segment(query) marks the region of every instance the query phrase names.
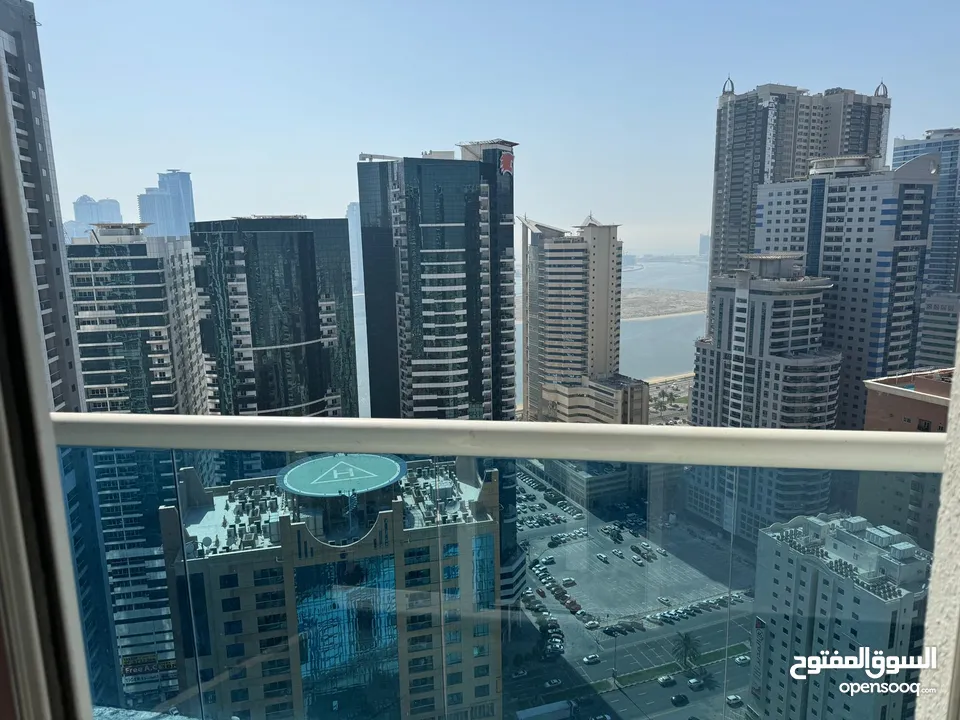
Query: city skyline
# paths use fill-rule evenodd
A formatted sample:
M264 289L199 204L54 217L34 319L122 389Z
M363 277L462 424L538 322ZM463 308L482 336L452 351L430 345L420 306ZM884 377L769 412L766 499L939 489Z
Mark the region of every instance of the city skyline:
M839 85L869 92L883 79L896 99L889 136L919 137L927 128L954 126L960 105L927 71L928 63L947 62L949 17L920 7L916 18L928 29L923 56L902 50L849 58L839 70L829 57L836 48L826 35L814 34L803 43L808 60L800 73L794 56L781 54L777 39L759 30L784 20L773 7L705 7L695 28L679 9L614 4L590 10L591 21L611 34L601 50L576 60L554 47L545 53L524 53L509 39L526 33L565 36L577 33L579 16L571 4L508 6L512 32L491 35L485 50L464 46L444 29L470 23L466 9L437 3L421 17L363 3L335 10L324 5L224 12L216 1L191 10L191 23L180 23L174 6L129 8L115 14L107 6L84 8L59 0L39 4L62 201L84 194L117 197L129 213L145 177L164 167L189 167L195 175L198 218L207 219L254 213L303 213L313 217L336 217L356 198L351 166L358 153L391 150L404 156L482 134L493 127L524 146L522 171L530 183L517 191L517 211L568 227L582 219L583 201L599 217L618 218L627 248L654 252L682 248L695 255L697 235L710 225L713 107L728 73L743 90L768 81L800 81L813 91ZM412 62L417 53L405 45L388 61L379 47L390 47L390 34L429 33L449 62L442 67L443 91L424 98L401 123L373 123L382 104L407 101L400 88L384 88L385 98L365 91L380 79L384 62ZM490 62L524 91L511 94L517 110L507 117L490 107L473 112L467 121L449 109L467 102L472 92L458 81L478 63ZM231 108L249 101L256 86L274 86L298 102L287 129L289 144L278 148L267 125L238 119ZM120 34L133 27L157 27L157 34L139 39L144 51L119 68L109 46L88 47L80 64L70 49L79 32L94 35L108 28ZM122 114L86 116L71 111L85 96L89 73L112 77L135 95ZM856 25L868 37L885 38L890 20L855 2L836 7L823 2L808 6L807 14L827 13L837 25ZM306 68L335 64L352 53L352 45L339 31L340 24L364 27L374 51L359 58L344 78L312 78ZM245 55L228 40L248 33L263 37L277 52L243 83L229 71ZM558 112L542 123L544 105L579 102L585 93L619 108L615 114L578 119ZM178 103L182 95L202 122L174 124L153 109ZM350 113L330 114L320 99L328 89L353 107ZM152 63L170 41L196 50L165 63ZM715 31L726 37L726 53L720 67L709 48ZM688 43L681 54L665 41L680 27ZM693 204L678 201L672 189L681 177ZM319 27L324 42L301 43L302 32ZM210 72L225 79L214 94L203 89ZM643 76L642 91L624 92L634 74ZM333 143L313 133L320 116ZM668 65L659 61L663 54L680 57ZM637 173L637 168L658 167L656 174Z

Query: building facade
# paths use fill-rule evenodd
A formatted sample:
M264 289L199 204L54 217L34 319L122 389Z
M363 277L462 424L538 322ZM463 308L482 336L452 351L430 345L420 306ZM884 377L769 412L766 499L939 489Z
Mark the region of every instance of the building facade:
M83 195L73 202L74 220L65 222L64 227L66 238L83 237L91 230L94 225L101 223L122 223L122 217L119 202L108 198L97 201L88 195Z
M200 330L208 384L209 411L213 414L332 417L356 417L358 412L355 346L348 232L346 219L315 220L299 216L261 216L193 224L192 241L196 258L196 283L200 300Z
M363 256L361 234L360 202L353 202L348 204L346 215L348 224L351 260L351 274L354 293L364 293Z
M516 362L513 229L514 143L500 139L460 145L460 158L447 151L424 152L420 158L361 155L358 167L361 225L366 291L365 296L372 417L495 420L516 419ZM517 601L523 588L525 555L516 543L516 474L513 460L489 461L499 470L501 502L501 597L507 602Z
M182 472L182 513L173 507L162 508L166 570L173 602L175 643L181 684L195 688L200 677L204 716L218 720L241 717L251 720L332 716L349 720L368 718L442 717L463 720L501 717L501 634L497 592L498 506L497 474L478 475L475 460L461 457L455 461L404 460L396 456L347 454L304 457L274 476L235 481L228 486L205 490L189 469ZM181 713L198 714L199 707L180 705Z
M796 656L817 656L823 652L855 657L862 647L890 655L913 657L923 655L923 628L932 555L918 548L912 538L886 526L872 526L864 517L821 514L815 517L800 517L762 530L757 548L754 637L751 659L751 692L745 699L754 718L773 717L801 720L809 718L912 718L917 697L908 693L861 693L852 696L839 692L836 685L846 682L874 682L861 669L829 669L799 680L789 674ZM897 675L881 678L886 682L917 682L920 669L901 669Z
M200 346L198 297L194 281L193 256L188 238L144 237L142 224L98 224L86 238L77 238L67 249L69 280L87 409L98 412L182 414L205 414L207 409L203 359ZM73 466L79 477L89 475L95 484L98 507L84 522L97 524L96 535L109 577L110 634L104 638L115 657L103 668L92 668L98 675L120 681L119 706L148 709L173 697L179 691L172 651L169 604L164 573L157 570L162 558L158 511L159 505L176 502L173 451L120 448L90 448L88 461ZM203 452L191 456L208 475L211 462Z
M750 267L711 280L709 315L714 333L696 342L695 377L690 399L690 422L695 426L833 429L837 416L841 355L824 349L823 332L824 295L833 283L826 278L805 276L801 253L758 253L743 257ZM820 512L828 507L831 477L829 472L800 470L727 467L697 467L687 480L687 510L753 544L761 528L799 515Z
M754 213L759 185L806 177L809 161L816 158L840 155L864 155L886 158L890 105L887 89L881 82L872 97L839 87L812 95L797 86L767 84L737 95L732 81L728 79L718 103L711 244L711 275L725 275L738 267L742 254L752 252L754 245Z
M524 419L554 422L620 424L649 424L650 390L648 382L616 374L601 378L582 377L579 382L548 382L542 384L540 415L536 418L528 418L524 414Z
M933 203L931 241L923 278L924 303L920 314L919 335L915 366L919 368L934 368L954 365L958 322L960 315L960 128L928 130L921 139L895 139L892 168L896 169L921 155L936 153L940 159L939 179Z
M0 17L0 70L6 86L7 111L15 127L15 135L8 139L12 155L20 157L21 177L21 196L26 213L27 231L32 251L36 297L36 317L46 351L50 410L82 412L83 405L74 340L73 314L66 283L66 262L54 159L37 28L38 24L33 3L22 0L6 2Z
M837 428L862 430L866 406L865 380L911 371L916 361L922 293L921 280L932 229L931 210L939 172L938 156L929 154L915 158L894 171L882 170L879 160L862 155L814 160L808 179L761 186L757 194L755 247L760 252L798 251L804 254L806 273L829 278L833 285L824 294L823 346L843 354Z
M866 381L867 403L865 430L905 432L945 432L953 374L952 367L933 371L917 372ZM930 473L861 472L859 478L856 513L868 519L871 523L887 525L898 531L910 534L923 549L933 551L942 475Z
M561 385L568 386L570 392L591 393L584 385L584 379L611 377L619 373L622 258L622 242L617 239L617 225L602 225L590 215L572 233L525 218L521 220L523 244L523 303L525 328L524 339L524 419L532 421L556 420L567 413L556 407L557 398L565 397Z
M147 224L145 234L149 236L188 236L191 230L190 225L196 220L195 213L192 182L189 172L174 169L158 174L158 187L146 188L143 194L138 195L138 206L140 221Z
M193 254L189 238L156 238L144 236L144 224L99 224L84 238L77 238L67 249L68 269L87 410L100 412L207 414L206 387L199 329L199 304L193 269Z

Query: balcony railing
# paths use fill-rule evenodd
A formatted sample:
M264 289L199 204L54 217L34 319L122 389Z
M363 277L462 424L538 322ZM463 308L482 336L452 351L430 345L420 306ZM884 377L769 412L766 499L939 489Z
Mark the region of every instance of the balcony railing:
M765 671L780 679L780 630L811 618L844 628L844 637L888 647L890 607L913 609L893 638L898 655L920 655L932 554L910 535L918 519L894 517L878 504L883 487L939 486L946 435L934 434L409 420L217 417L56 413L52 417L58 446L74 449L73 465L96 452L90 499L100 497L99 533L109 546L102 575L88 563L78 597L84 617L96 618L95 589L104 587L105 634L84 637L88 652L100 652L92 690L108 698L112 678L120 677L118 705L199 717L265 717L266 711L306 718L308 702L338 707L343 717L420 716L514 717L518 710L571 699L583 716L646 717L671 712L671 695L687 694L690 714L722 718L777 710L777 684L766 690ZM162 619L153 638L142 623L135 653L109 633L141 618ZM141 558L148 543L155 569L134 587L125 584L134 547ZM123 465L123 504L111 502L112 463ZM689 636L696 652L681 663L672 652L678 636ZM838 589L826 602L804 587L825 581ZM656 675L669 675L686 688L660 690ZM767 504L752 489L773 482ZM99 538L91 534L80 548L96 548ZM739 696L743 709L726 704L730 695ZM913 703L910 695L883 702ZM70 531L89 534L89 522Z

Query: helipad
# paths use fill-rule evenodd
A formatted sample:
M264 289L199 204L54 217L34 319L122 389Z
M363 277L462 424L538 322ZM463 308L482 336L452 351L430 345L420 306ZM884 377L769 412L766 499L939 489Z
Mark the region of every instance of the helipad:
M406 473L406 462L399 458L391 455L359 454L329 454L310 457L284 468L278 475L278 484L286 490L301 496L324 498L348 495L355 492L359 495L386 487L401 479Z

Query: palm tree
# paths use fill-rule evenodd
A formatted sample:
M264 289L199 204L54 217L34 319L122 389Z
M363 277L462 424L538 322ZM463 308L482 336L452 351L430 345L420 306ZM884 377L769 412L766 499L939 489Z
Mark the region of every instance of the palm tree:
M694 666L698 663L700 655L700 642L690 633L681 633L677 632L677 637L674 641L673 650L674 657L681 666L686 669Z

